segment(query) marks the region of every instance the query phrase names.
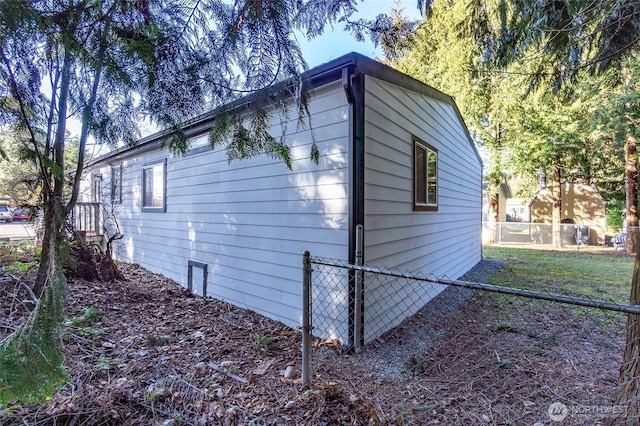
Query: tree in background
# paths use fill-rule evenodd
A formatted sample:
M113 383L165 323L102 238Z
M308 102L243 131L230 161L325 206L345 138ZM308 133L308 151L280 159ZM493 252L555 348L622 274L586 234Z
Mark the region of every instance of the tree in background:
M25 137L8 130L0 134L0 148L5 154L0 172L0 193L13 199L19 207L35 209L42 204L42 185L43 181L38 168L36 154L29 144L25 142ZM65 163L68 167L67 170L73 169L77 161L79 145L76 137L68 139L65 151ZM70 189L67 187L67 196Z
M585 140L587 134L581 130L584 128L582 119L587 106L580 98L563 98L543 92L529 95L526 99L522 98L510 107L509 127L510 131L507 141L506 160L514 175L536 176L542 167L551 172L552 181L551 188L553 196L552 221L552 236L553 244L558 247L563 245L563 237L561 227L562 212L561 183L566 180L576 180L585 181L584 176L576 172L582 164L586 149ZM590 152L586 154L597 155L597 153Z
M595 74L611 70L619 72L621 80L613 83L613 87L626 87L622 94L622 105L637 109L635 104L636 92L629 83L632 79L631 67L626 66L625 61L637 52L640 39L640 3L632 0L567 0L535 2L511 2L504 0L474 0L474 7L483 9L490 15L499 19L500 25L487 25L481 21L477 25L476 41L486 55L501 70L515 62L526 63L531 67L529 87L548 87L556 91L575 80L583 70ZM635 424L640 416L640 388L637 381L640 376L640 317L629 313L627 321L627 338L620 378L620 387L615 403L629 408L624 418L615 419L616 424ZM638 187L635 119L629 110L623 109L627 127L625 142L625 178L627 194L627 217L637 215L637 195ZM636 258L630 300L632 304L640 304L640 250L636 250Z
M429 12L414 34L408 39L404 34L411 25L401 14L400 10L394 10L392 21L396 25L390 27L385 34L376 40L381 43L387 63L404 72L446 93L455 95L456 102L476 142L490 151L490 163L487 175L489 198L489 224L495 224L498 220L499 189L504 180L502 155L507 131L506 119L508 105L503 101L507 95L502 89L506 87L504 81L509 77L498 73L484 72L481 54L473 39L468 36L471 29L468 14L467 2L452 0L442 0L429 4Z
M637 207L638 203L638 159L637 155L638 123L640 119L640 84L637 76L640 71L640 58L635 54L626 59L618 69L598 81L597 86L607 89L593 95L599 98L598 108L594 112L592 119L592 130L594 137L603 142L597 146L602 149L613 145L616 149L616 154L610 155L610 164L595 170L594 174L600 174L599 181L603 182L602 187L625 195L620 204L624 213L627 230L627 242L626 249L628 253L635 253L640 237L637 233L638 221ZM624 171L623 176L616 176L616 170Z
M27 158L29 152L20 144L16 143L16 137L9 131L0 134L0 148L5 155L0 173L0 194L11 198L20 206L27 204L32 205L36 204L40 196L40 181L38 178L38 171L34 163Z
M640 31L640 4L632 0L566 0L533 2L498 0L473 0L471 8L483 10L490 19L486 22L476 22L475 38L485 55L498 68L505 68L515 61L528 63L530 68L529 85L559 88L566 82L574 80L583 69L594 74L612 67L619 67L628 56L637 50Z
M183 120L248 93L255 93L257 104L275 102L261 97L259 90L285 78L292 78L292 84L285 87L297 101L296 112L303 123L306 112L306 99L299 73L307 67L293 33L296 29L310 38L322 33L325 26L355 11L356 0L243 0L232 2L220 0L116 0L112 1L58 0L39 2L17 0L0 3L0 125L13 130L22 139L18 142L33 152L41 179L45 229L40 266L34 287L36 293L43 296L30 321L0 346L0 401L19 379L36 387L31 394L41 398L45 383L23 361L41 353L39 366L50 365L51 381L49 390L64 379L59 362L59 327L64 307L64 288L55 258L62 245L66 218L78 199L88 137L107 144L133 144L137 139L137 123L145 117L166 131L168 146L173 153L186 152L188 142L179 125ZM259 109L248 124L238 116L228 117L210 138L211 146L225 143L229 159L265 154L290 163L290 152L283 139L277 139L268 134L269 114ZM81 123L77 163L69 197L65 180L68 120L71 116ZM283 115L288 115L287 107L276 105Z
M528 63L513 62L508 70L497 71L471 36L476 22L497 25L499 21L480 10L470 9L467 1L441 0L431 4L430 13L415 34L409 48L397 49L395 43L385 50L388 62L411 75L443 91L454 95L462 114L476 141L490 152L490 162L487 175L490 206L489 224L497 222L500 186L509 172L515 176L526 177L528 182L536 182L540 167L548 168L553 176L554 210L554 244L562 245L560 224L561 212L560 183L563 178L584 179L579 173L585 160L599 154L588 148L588 135L583 120L588 119L591 106L582 97L575 97L575 91L560 96L529 88L528 81L532 71ZM533 196L536 186L526 195ZM395 22L401 21L396 10Z

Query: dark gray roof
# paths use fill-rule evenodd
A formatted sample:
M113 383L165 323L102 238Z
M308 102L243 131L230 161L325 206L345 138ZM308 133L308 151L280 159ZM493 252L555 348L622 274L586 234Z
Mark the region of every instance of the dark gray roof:
M453 106L459 119L462 124L469 142L473 147L480 162L482 162L462 117L452 97L428 85L371 58L352 52L329 62L318 66L303 73L302 78L305 83L306 89L312 89L341 79L343 70L346 66L353 73L365 74L437 100ZM249 109L255 106L256 102L267 98L280 96L284 93L290 93L294 83L289 79L252 94L245 96L227 104L221 106L184 122L181 127L189 137L200 135L207 131L215 119L223 113L244 108ZM92 160L89 165L106 162L161 147L170 131L161 131L140 139L135 145L121 148Z

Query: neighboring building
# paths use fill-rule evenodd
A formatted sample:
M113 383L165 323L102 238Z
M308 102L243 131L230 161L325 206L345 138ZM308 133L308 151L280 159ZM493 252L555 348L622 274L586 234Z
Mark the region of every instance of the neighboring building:
M561 198L562 204L561 223L580 225L582 229L578 231L583 242L590 244L605 244L606 218L605 207L606 203L595 187L581 183L566 182L561 185ZM547 187L540 190L529 203L530 218L532 223L552 224L553 188Z
M252 310L294 327L301 322L302 254L307 249L312 255L354 261L356 225L364 224L364 259L367 264L457 278L481 260L481 160L452 98L408 76L359 54L349 54L304 73L311 90L311 120L320 155L319 165L309 159L312 138L310 129L296 129L296 119L291 119L285 141L291 147L294 158L291 171L281 162L264 156L229 163L224 149L209 149L206 135L220 113L231 110L246 112L251 96L193 119L182 126L193 144L185 156L172 156L163 145L163 134L147 137L131 148L118 150L91 162L83 187L113 211L124 237L115 242L114 253L118 260L136 263L181 283L197 293L209 295ZM387 330L412 314L365 289L364 316L383 311ZM316 335L347 341L351 332L345 317L336 317L332 329L313 329ZM321 312L323 303L330 303L346 312L351 309L347 281L334 299L315 301L314 311ZM282 123L274 116L272 134L278 139ZM364 329L365 340L370 341L377 336ZM411 293L411 288L405 284L396 291Z
M508 201L512 196L511 190L509 184L505 183L501 183L498 188L498 215L497 222L504 222L511 221L510 214L507 210L507 205ZM489 222L490 220L489 211L491 203L491 198L492 194L488 191L488 182L483 182L483 196L482 200L483 204L482 211L482 218L483 222Z
M512 221L514 219L507 213L507 202L512 196L510 187L508 183L501 183L498 188L498 215L496 223L493 221L490 210L492 194L488 191L488 182L483 182L482 201L482 220L483 224L482 229L482 244L491 244L496 242L496 232L502 222Z
M506 213L512 218L514 222L530 222L529 212L528 199L518 198L509 198L506 202Z

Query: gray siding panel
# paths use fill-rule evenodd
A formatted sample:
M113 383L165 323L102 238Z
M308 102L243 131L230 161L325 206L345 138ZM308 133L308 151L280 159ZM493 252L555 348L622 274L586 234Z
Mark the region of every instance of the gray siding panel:
M287 170L283 163L264 156L229 163L224 149L200 150L176 157L150 143L141 150L123 151L112 157L122 159L122 203L111 207L124 237L113 247L117 259L133 262L187 285L187 266L190 259L208 264L208 294L294 326L301 324L301 254L309 249L313 256L348 259L352 153L349 139L350 111L340 80L314 90L310 108L313 130L321 155L318 166L308 159L312 142L311 130L298 128L296 120L273 119L271 133L276 136L286 130L286 143L293 149L293 171ZM365 262L371 265L408 270L450 278L457 278L480 260L481 165L454 106L447 103L447 96L436 96L440 101L367 75L365 81ZM410 298L416 289L413 282L401 288L387 288L394 283L382 281L365 288L365 317L377 326L364 329L367 342L413 313L396 300L401 296ZM438 212L413 211L413 135L438 149ZM334 305L332 322L326 330L314 329L314 334L346 341L348 319L347 284L342 271L329 272L345 287L331 290L316 287L317 301ZM142 212L142 165L166 158L166 211L162 213ZM109 201L110 164L100 163L93 169L102 172L104 201ZM416 306L432 298L443 287L435 286Z
M309 158L312 139L310 129L297 129L296 119L283 123L275 116L271 134L279 135L284 125L287 130L286 143L291 147L294 158L292 171L287 170L283 162L263 156L229 163L224 149L209 150L173 157L165 150L152 151L123 161L123 203L114 207L125 238L115 246L115 253L120 260L138 263L152 271L160 273L186 286L188 260L208 263L208 291L210 295L253 310L291 326L299 326L301 317L301 271L302 253L307 249L317 256L347 258L348 199L348 105L340 83L333 83L315 90L310 105L313 128L321 155L319 165L314 164ZM141 212L141 165L162 158L167 158L166 213ZM109 167L102 165L103 176Z
M457 279L481 259L481 164L454 107L368 76L365 87L365 262L370 265L418 272L422 274ZM396 325L445 287L424 284L387 282L381 284L373 281L368 292L365 282L365 317L371 325L365 325L365 340L370 341L383 331ZM413 211L413 135L438 149L438 211ZM409 299L420 292L416 286L429 286L429 293L420 300L412 300L412 310L398 299L401 292Z

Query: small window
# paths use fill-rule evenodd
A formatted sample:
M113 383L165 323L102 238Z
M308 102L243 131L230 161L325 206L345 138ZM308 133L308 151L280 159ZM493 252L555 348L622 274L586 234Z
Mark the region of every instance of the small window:
M211 148L209 144L209 134L208 133L194 137L189 138L188 143L188 150L187 155L198 154L204 152L209 151Z
M195 137L190 138L189 141L189 148L191 149L195 149L203 147L209 147L209 137L208 133L206 134Z
M100 203L102 200L102 178L101 174L95 173L91 177L91 201L95 203Z
M121 164L111 166L111 200L113 204L118 204L122 203L122 168Z
M414 143L414 210L431 211L437 210L438 206L437 196L438 188L437 172L438 168L437 158L438 154L436 149L425 143L416 139Z
M150 163L143 166L143 211L153 211L164 212L166 207L165 185L166 175L166 160L160 161L162 162Z

